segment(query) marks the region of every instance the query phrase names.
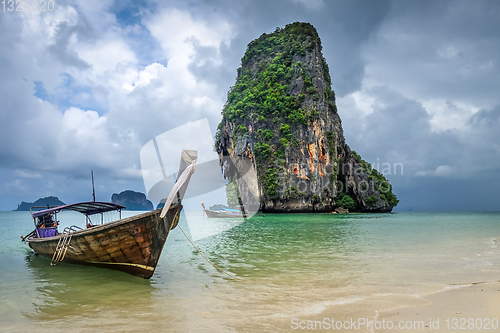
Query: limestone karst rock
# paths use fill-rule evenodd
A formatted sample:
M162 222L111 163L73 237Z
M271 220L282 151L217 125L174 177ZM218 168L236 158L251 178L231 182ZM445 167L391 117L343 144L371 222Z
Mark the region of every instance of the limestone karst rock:
M229 91L215 139L215 150L219 153L221 165L228 182L228 201L239 202L252 202L264 212L319 212L334 211L338 206L354 211L390 212L398 202L387 179L346 145L332 88L328 65L322 55L321 41L315 28L310 24L296 22L269 34L263 34L249 44L237 73L236 83ZM237 171L245 164L252 163L257 167L258 184L242 184ZM258 192L260 196L252 195L251 187Z

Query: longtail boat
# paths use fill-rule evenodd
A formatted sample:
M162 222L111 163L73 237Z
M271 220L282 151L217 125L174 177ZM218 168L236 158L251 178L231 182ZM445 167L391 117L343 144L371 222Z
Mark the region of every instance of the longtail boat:
M182 156L177 180L167 199L163 208L121 219L121 210L126 207L112 203L92 201L53 207L37 211L32 210L32 215L35 226L35 230L23 238L36 253L51 259L51 266L61 261L77 264L91 265L113 269L129 273L142 278L149 279L153 274L169 232L177 226L182 208L181 202L194 169L197 157L197 151L183 150ZM62 234L58 232L57 214L65 209L79 212L86 216L86 224L83 228L75 225L65 228ZM120 218L114 221L103 223L103 214L112 211L119 213Z
M216 211L210 209L206 209L204 204L202 201L201 205L204 213L209 218L243 218L247 216L241 211L244 209L240 210L239 210L228 208L223 207Z

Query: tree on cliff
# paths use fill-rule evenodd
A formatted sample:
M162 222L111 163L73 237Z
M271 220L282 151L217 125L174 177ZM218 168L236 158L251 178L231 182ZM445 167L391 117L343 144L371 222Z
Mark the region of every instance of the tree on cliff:
M239 197L252 195L238 181L237 162L227 163L225 157L235 161L247 159L254 163L257 169L259 198L256 204L264 211L330 211L344 204L357 211L391 211L398 201L385 177L363 160L346 145L332 89L328 66L321 52L321 41L315 28L311 24L295 22L270 34L263 34L249 44L237 73L236 83L229 91L215 139L215 149L219 153L225 176L230 184L237 184Z

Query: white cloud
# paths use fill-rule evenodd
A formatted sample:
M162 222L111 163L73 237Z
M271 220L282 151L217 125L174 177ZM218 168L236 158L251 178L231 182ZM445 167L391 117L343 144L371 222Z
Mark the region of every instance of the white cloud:
M232 35L232 30L229 24L221 19L212 24L200 19L196 20L189 13L175 9L166 9L154 15L146 17L143 22L159 45L168 61L166 65L155 62L141 68L129 67L113 73L114 86L108 90L110 103L109 121L122 128L133 128L139 140L145 143L155 135L190 121L206 117L210 119L218 118L226 96L219 94L215 84L197 78L190 70L191 65L199 66L209 60L216 68L223 65L219 51L222 45L228 45ZM214 49L207 59L199 45Z
M233 35L231 27L229 23L222 19L215 21L210 24L207 22L194 20L191 15L187 12L176 9L167 9L149 18L145 23L151 33L158 41L169 58L178 58L188 62L190 57L193 56L195 52L191 38L195 38L201 45L219 48L222 43L229 43Z
M233 35L233 30L229 23L222 19L216 20L210 23L200 20L196 20L187 12L176 9L167 9L146 19L144 23L161 47L168 61L167 70L162 72L163 80L166 89L165 93L185 96L189 98L195 95L209 97L214 95L216 87L209 87L204 83L199 81L188 68L195 60L195 56L197 51L196 46L210 47L216 50L215 56L201 57L195 65L200 65L209 60L216 66L223 66L219 50L223 43L228 46ZM159 68L155 67L142 72L143 81L148 81L147 76L151 76L151 70ZM139 75L139 84L141 79Z
M106 117L104 116L100 117L97 112L93 111L86 111L73 107L65 111L62 117L61 123L63 131L73 133L76 138L79 138L79 140L85 140L89 138L95 138L99 132L104 126L106 122Z
M363 94L362 89L351 94L354 99L355 102L357 107L358 108L363 111L364 115L365 115L369 114L373 112L373 107L375 103L375 98L372 96L365 94Z
M134 53L130 48L125 41L115 34L110 34L102 38L95 44L81 44L76 46L75 48L81 58L91 65L93 69L93 75L97 77L107 72L116 70L117 66L122 65L126 67L135 65L137 61Z
M453 168L447 165L441 165L437 167L434 173L435 176L446 177L448 177L454 174Z
M473 10L464 1L453 4L445 2L441 5L433 4L424 8L414 4L393 3L392 11L364 48L364 58L367 62L365 84L370 85L386 85L410 99L421 102L432 117L431 123L433 131L441 132L452 128L463 129L467 119L481 108L493 108L498 102L493 89L498 86L498 68L495 55L500 48L499 38L483 30L483 24L491 31L495 29L492 25L499 25L491 21L487 22L491 13L496 11L484 1Z
M59 5L54 7L54 10L48 15L45 13L38 11L22 12L18 13L23 17L23 38L31 39L35 36L38 37L35 42L47 45L54 41L57 29L60 24L65 22L72 26L78 22L78 13L73 6L61 6Z
M160 71L164 71L167 69L162 65L157 63L153 63L145 67L145 69L141 71L137 74L130 78L131 83L129 82L124 82L122 85L123 88L130 92L139 86L143 86L148 84L152 80L158 78Z
M479 108L473 105L467 103L446 101L444 100L433 99L431 100L425 100L421 101L426 110L432 117L430 121L433 131L438 132L442 132L451 129L464 129L469 118L479 110Z

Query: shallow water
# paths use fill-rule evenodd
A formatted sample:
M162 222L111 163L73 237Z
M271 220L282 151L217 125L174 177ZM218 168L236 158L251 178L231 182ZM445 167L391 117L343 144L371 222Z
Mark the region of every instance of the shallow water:
M202 218L201 212L187 212L188 220L197 245L210 260L223 269L246 280L234 280L218 272L197 253L177 227L169 237L155 273L149 281L116 271L61 263L51 268L49 260L33 255L27 245L21 242L20 236L31 231L33 226L29 212L0 212L0 300L0 332L47 331L94 331L139 332L155 330L178 332L249 331L263 331L290 330L290 318L315 315L333 307L339 316L373 315L384 307L402 305L413 302L419 296L477 282L499 281L500 272L500 213L409 213L341 215L325 214L305 214L256 216L240 225L237 221ZM199 230L204 230L213 236L199 239ZM221 233L213 232L232 224L236 226ZM78 222L76 214L68 214L68 220ZM180 224L187 232L189 224L184 220Z

